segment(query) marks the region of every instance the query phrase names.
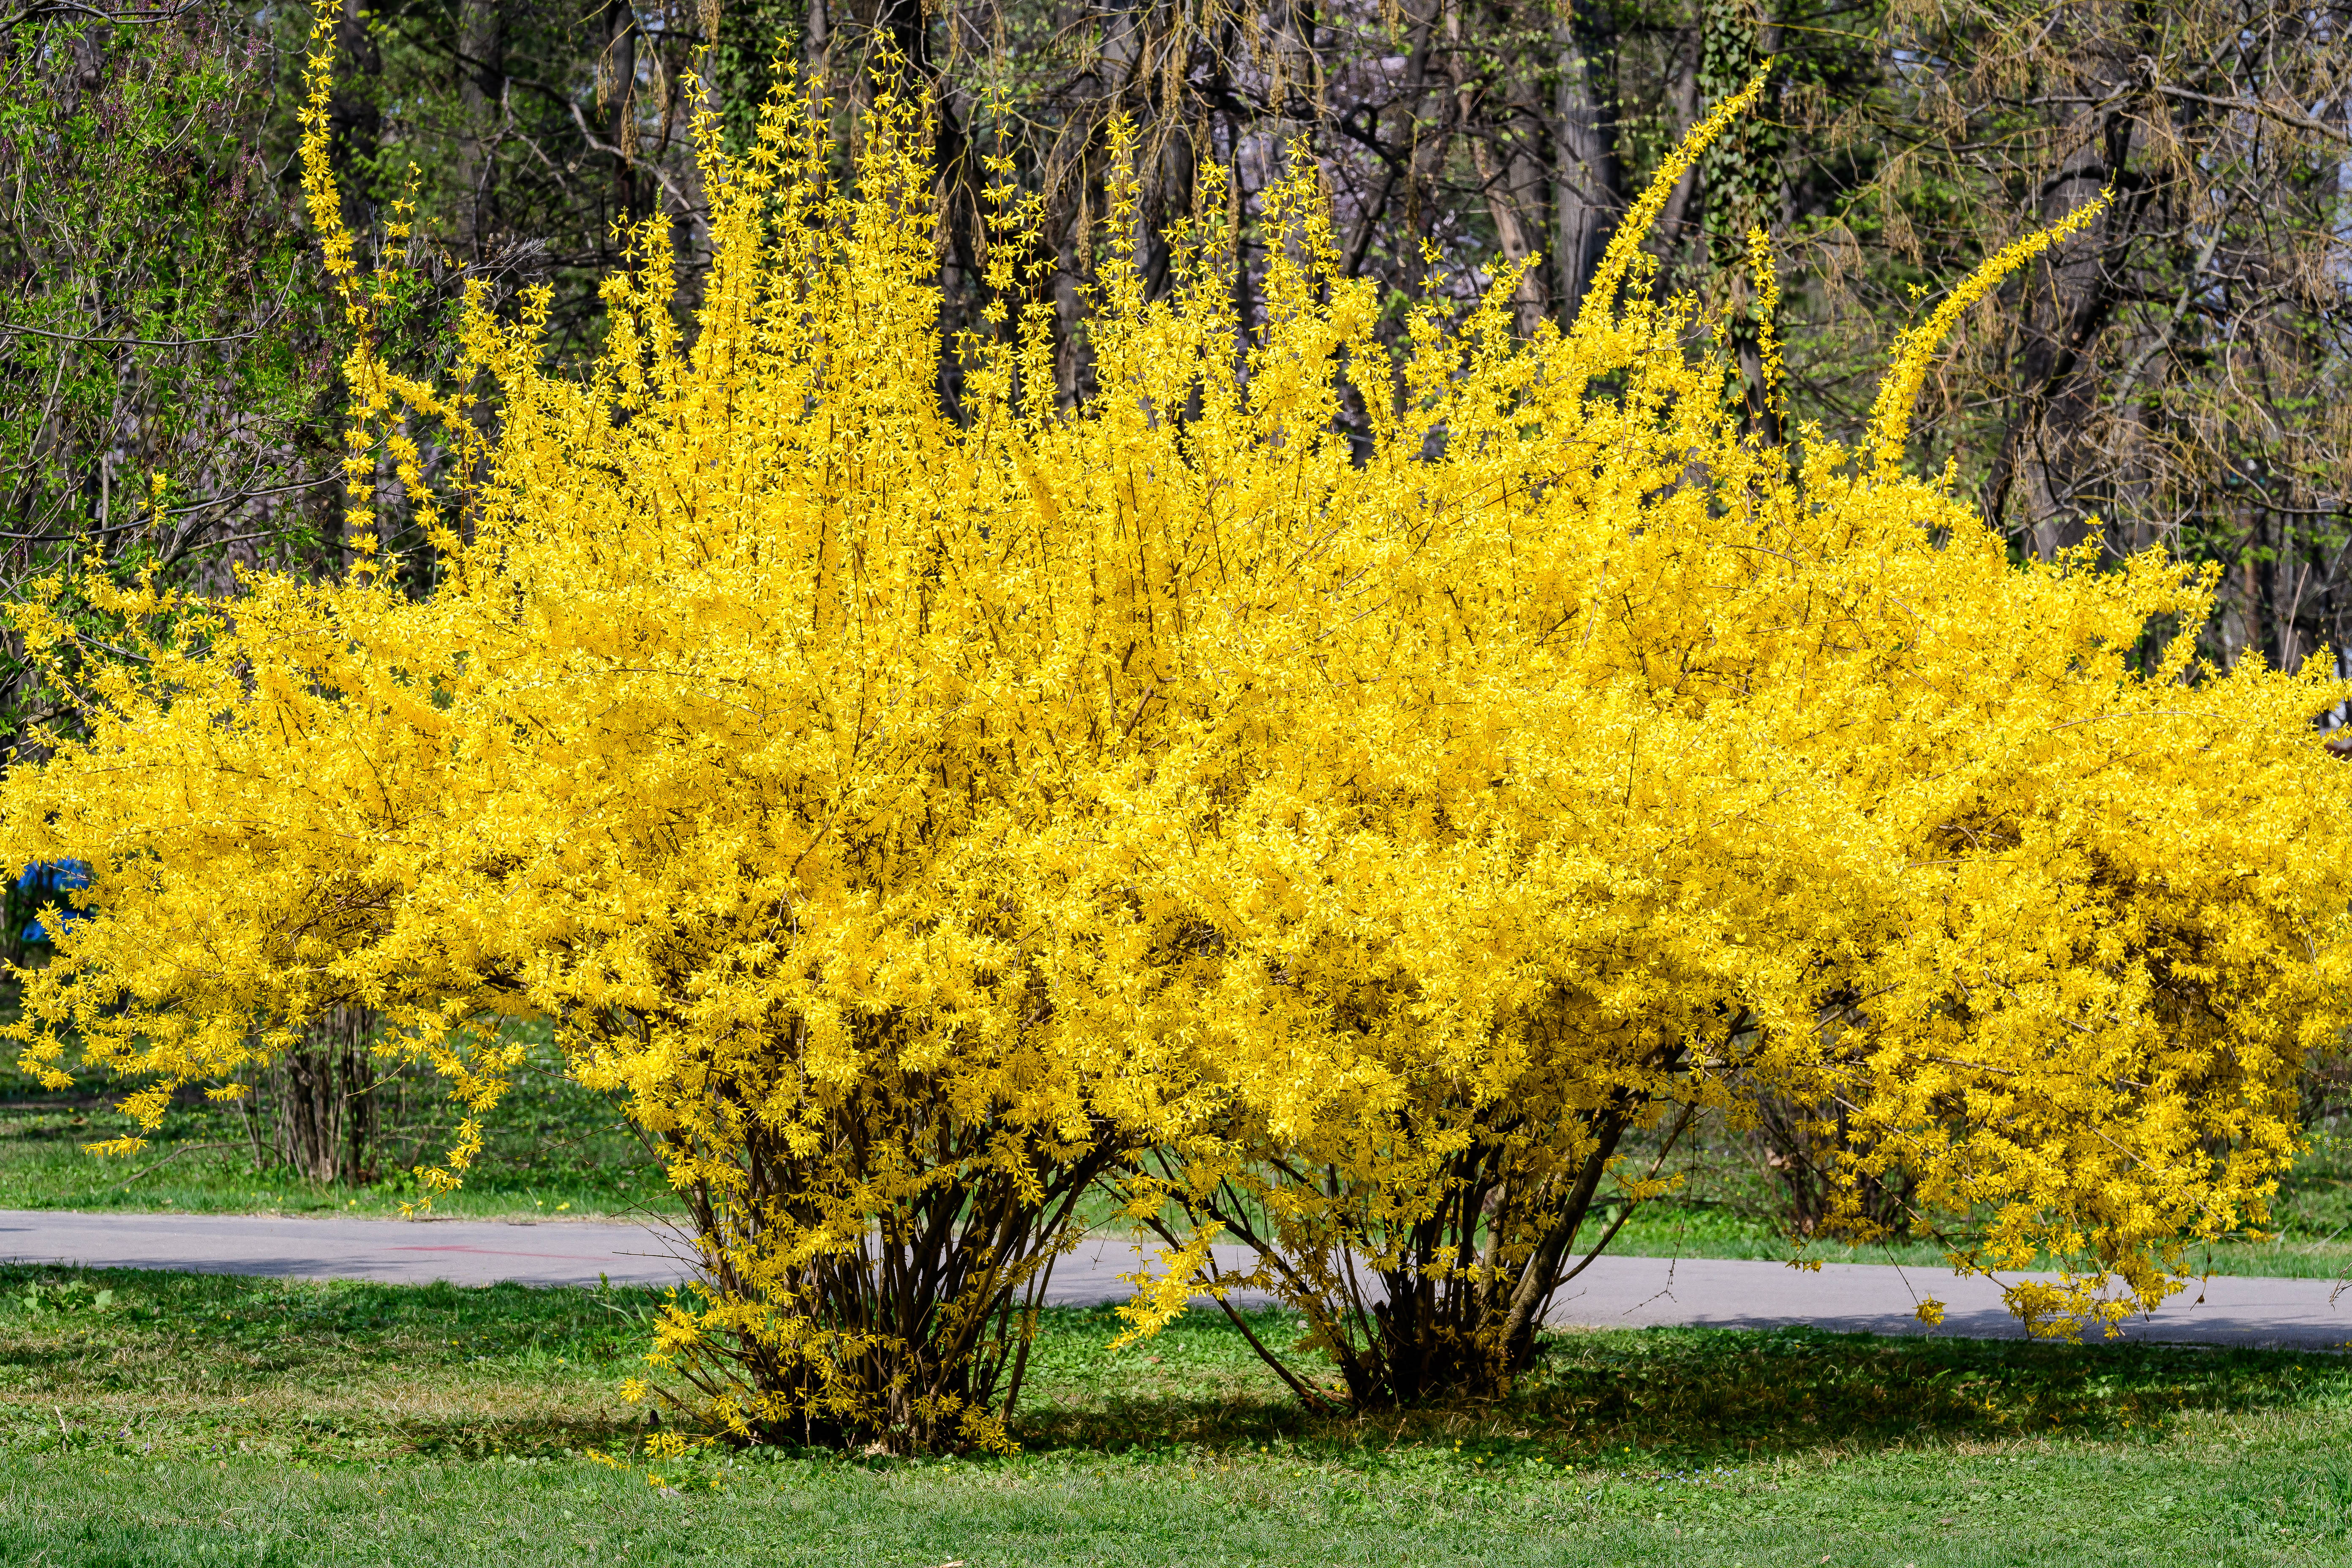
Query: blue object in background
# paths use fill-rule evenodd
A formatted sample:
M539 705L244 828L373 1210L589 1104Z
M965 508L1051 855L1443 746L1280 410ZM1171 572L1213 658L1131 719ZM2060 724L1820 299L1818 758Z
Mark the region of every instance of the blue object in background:
M87 863L77 860L35 863L24 872L17 882L17 892L35 901L44 913L55 909L61 928L88 916L88 912L72 908L68 893L89 887L89 868ZM40 913L26 924L21 935L24 942L48 942L55 941L44 926Z

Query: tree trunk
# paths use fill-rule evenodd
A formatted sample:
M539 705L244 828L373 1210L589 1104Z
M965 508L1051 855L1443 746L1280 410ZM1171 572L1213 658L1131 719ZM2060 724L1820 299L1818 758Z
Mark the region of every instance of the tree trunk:
M381 57L367 26L367 9L357 0L341 0L335 41L336 65L329 107L331 160L338 172L345 225L359 236L373 228L368 206L370 164L380 150L382 116L378 99Z
M367 1040L376 1019L372 1010L358 1006L334 1007L310 1027L303 1046L289 1050L262 1073L255 1092L242 1102L257 1159L283 1164L311 1184L357 1185L373 1178L373 1159L379 1122L374 1068Z
M1705 225L1712 266L1725 290L1729 340L1741 374L1745 426L1769 445L1780 440L1777 415L1766 384L1761 324L1756 317L1756 294L1748 266L1749 232L1777 223L1781 206L1781 138L1769 119L1769 100L1728 130L1701 161ZM1781 29L1757 0L1705 0L1699 79L1708 109L1738 92L1777 51Z
M461 0L459 29L459 93L461 111L460 172L467 188L458 218L461 240L474 261L483 260L499 227L496 197L499 185L494 168L497 131L505 96L505 29L501 0Z
M620 215L641 221L647 216L632 161L636 152L635 126L638 26L632 0L614 0L605 9L606 44L598 72L599 105L610 113L614 206Z
M2089 375L2094 347L2116 312L2116 280L2101 251L2116 230L2127 229L2142 198L2126 190L2081 243L2035 262L2019 293L2015 313L2021 342L2016 355L2011 416L1988 479L1985 510L1987 520L2009 530L2035 559L2051 561L2088 536L2086 511L2075 500L2079 487L2098 476L2096 420L2100 399ZM2060 143L2062 166L2043 180L2038 221L2052 224L2092 199L2127 165L2134 140L2133 99L2123 95L2119 79L2114 106ZM2119 63L2115 75L2120 79L2129 68Z
M1508 265L1523 268L1514 292L1515 325L1522 336L1529 335L1549 308L1542 268L1534 264L1543 226L1541 212L1528 209L1542 200L1544 184L1537 159L1525 144L1530 129L1522 111L1533 106L1519 100L1527 84L1520 79L1489 81L1472 55L1463 29L1465 0L1456 0L1446 10L1447 40L1455 96L1455 123L1466 141L1497 245Z
M1555 188L1553 192L1555 302L1562 326L1571 325L1625 204L1623 175L1617 151L1612 37L1608 15L1589 0L1571 6L1563 5L1552 30L1559 61L1553 110Z

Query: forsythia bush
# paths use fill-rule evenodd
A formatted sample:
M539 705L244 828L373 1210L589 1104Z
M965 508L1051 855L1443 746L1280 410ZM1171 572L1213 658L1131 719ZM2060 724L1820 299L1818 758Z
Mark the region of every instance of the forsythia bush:
M1373 334L1380 301L1339 270L1310 164L1269 195L1264 324L1234 319L1234 236L1213 216L1173 232L1173 290L1146 298L1130 189L1114 192L1089 327L1098 392L1058 407L1021 197L998 170L993 334L966 343L961 416L940 403L929 189L915 108L884 100L843 184L818 121L780 94L740 161L701 131L716 260L684 329L660 226L605 288L611 341L584 375L547 364L535 300L511 327L475 301L446 385L402 380L366 344L392 277L357 272L324 168L322 54L307 152L314 212L360 333L351 485L362 563L337 583L252 574L231 600L116 591L113 646L35 604L16 623L76 709L0 785L0 846L12 861L87 860L89 910L24 983L23 1060L56 1082L83 1065L143 1079L126 1106L153 1127L172 1090L270 1057L329 1006L365 1004L478 1111L517 1059L499 1021L548 1016L576 1077L621 1097L694 1217L706 1281L661 1324L650 1386L740 1437L1000 1445L1039 1295L1097 1184L1171 1244L1130 1313L1146 1331L1182 1303L1220 1237L1241 1238L1358 1401L1507 1382L1604 1202L1661 1190L1626 1142L1771 1091L1848 1117L1850 1178L1900 1168L1972 1268L2071 1260L2063 1284L2014 1288L2017 1310L2046 1326L2113 1317L2174 1287L2184 1239L2252 1222L2295 1144L2294 1070L2346 1021L2347 778L2312 726L2345 692L2318 675L2196 665L2204 583L2157 559L2019 568L1949 488L1900 472L1910 398L1949 321L2032 247L2001 258L1903 343L1864 451L1757 447L1692 306L1652 302L1636 241L1673 176L1746 100L1711 118L1625 227L1575 329L1514 341L1506 279L1459 319L1433 292L1394 360ZM436 541L434 592L405 597L371 545L379 454ZM437 497L409 432L425 420L469 435ZM1267 1346L1307 1398L1328 1398L1327 1373ZM455 1183L478 1138L470 1121L437 1183Z

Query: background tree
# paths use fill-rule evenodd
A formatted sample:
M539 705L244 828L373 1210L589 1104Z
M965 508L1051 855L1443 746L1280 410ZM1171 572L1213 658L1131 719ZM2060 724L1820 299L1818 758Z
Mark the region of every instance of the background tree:
M78 6L34 6L0 23L0 596L84 550L227 587L230 563L314 560L339 411L331 369L334 350L306 237L294 226L266 156L269 86L262 38L218 9L98 11ZM0 721L10 732L44 706L16 648L0 656Z
M1832 142L1860 140L1879 150L1877 167L1819 230L1827 245L1882 258L1875 282L1856 275L1854 321L1878 314L1906 265L1938 275L2108 188L2116 196L2084 244L2038 264L1971 321L1949 375L1932 387L1921 427L1930 457L1957 451L1986 511L2023 552L2052 560L2099 526L2118 552L2155 545L2225 568L2210 648L2226 662L2251 652L2288 668L2319 646L2345 644L2345 331L2352 258L2341 208L2352 57L2342 11L2187 4L1894 7L1881 37L1890 59L1876 90L1830 121ZM1843 401L1817 364L1791 356L1832 407Z

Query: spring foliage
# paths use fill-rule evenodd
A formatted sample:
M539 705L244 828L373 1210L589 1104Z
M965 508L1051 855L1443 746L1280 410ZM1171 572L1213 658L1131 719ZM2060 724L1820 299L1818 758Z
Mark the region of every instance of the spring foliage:
M1514 337L1507 276L1465 311L1433 289L1393 360L1371 332L1381 301L1341 270L1310 163L1269 194L1265 320L1240 321L1221 204L1171 232L1172 285L1150 298L1136 257L1132 189L1114 186L1088 324L1098 391L1060 406L1026 205L997 168L992 335L964 342L961 410L939 399L929 189L916 107L883 100L842 180L820 122L780 91L740 161L701 131L717 265L684 310L657 224L605 288L611 339L583 374L548 363L533 301L509 325L476 299L446 384L404 382L371 353L365 330L393 280L356 270L324 168L322 57L308 143L314 214L355 323L352 571L330 583L251 574L233 599L115 592L121 658L36 603L16 624L79 706L0 785L0 847L11 860L87 859L92 910L24 981L23 1060L57 1083L85 1066L142 1079L126 1105L152 1128L173 1091L282 1051L326 1007L363 1003L478 1110L503 1091L502 1017L551 1016L574 1074L621 1097L695 1215L708 1279L664 1321L650 1384L738 1434L998 1444L1039 1286L1098 1179L1176 1243L1130 1311L1143 1331L1179 1307L1220 1226L1242 1226L1360 1399L1508 1377L1601 1191L1656 1192L1618 1144L1696 1106L1731 1114L1765 1090L1847 1116L1846 1176L1903 1170L1967 1267L2075 1266L2012 1300L2044 1325L2112 1318L2175 1287L2185 1240L2252 1222L2295 1145L2294 1071L2345 1023L2347 785L2312 726L2345 692L2318 675L2192 663L2208 584L2156 557L2020 568L1948 488L1900 471L1907 410L1945 318L1904 339L1860 461L1818 437L1785 450L1747 437L1720 339L1688 302L1654 300L1636 241L1675 173L1745 102L1703 125L1619 237L1576 328ZM433 592L411 597L371 549L380 459L436 541ZM1416 1341L1342 1288L1352 1258L1447 1309ZM464 437L437 493L412 435L433 421ZM436 1182L460 1179L471 1125Z

